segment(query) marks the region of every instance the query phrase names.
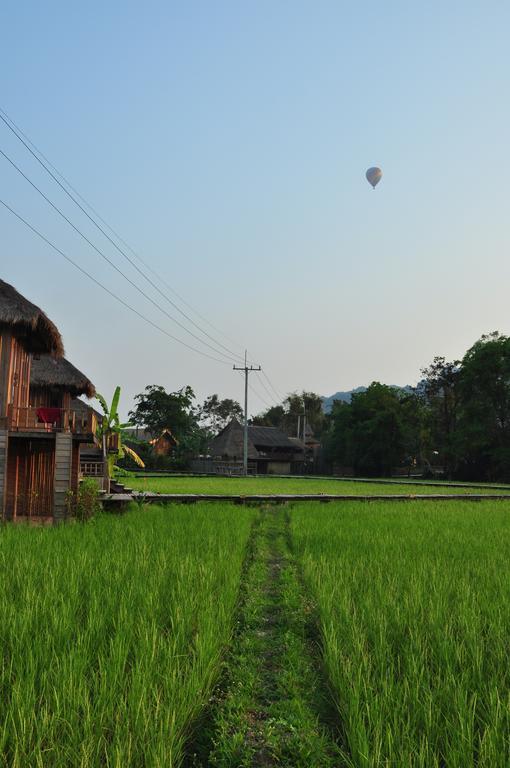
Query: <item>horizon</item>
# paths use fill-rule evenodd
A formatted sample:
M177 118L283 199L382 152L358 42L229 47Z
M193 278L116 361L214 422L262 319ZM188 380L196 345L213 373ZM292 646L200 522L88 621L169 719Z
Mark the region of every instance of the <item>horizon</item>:
M226 1L209 8L192 2L186 8L153 1L141 11L133 4L90 4L84 10L62 4L5 10L6 37L1 54L6 76L0 106L84 198L186 302L169 295L196 326L176 313L68 199L8 129L0 123L0 147L133 282L207 343L213 339L262 365L270 384L253 375L249 413L254 416L287 392L314 391L326 397L377 381L416 385L422 369L437 355L455 360L492 328L509 333L506 297L510 235L506 222L510 160L505 149L510 107L501 96L507 85L506 31L510 21L510 8L500 3L412 6L399 1L386 8L372 2L362 9L332 3L242 7ZM1 277L45 311L61 330L70 360L109 398L116 384L122 385L124 414L147 384L161 384L170 392L190 384L200 402L212 392L243 402L242 382L227 363L221 365L181 347L118 305L1 207L0 216L5 252ZM168 332L194 346L200 345L120 277L50 208L2 156L1 198L109 289ZM373 191L364 176L370 166L382 167L382 181ZM168 288L152 277L159 290Z

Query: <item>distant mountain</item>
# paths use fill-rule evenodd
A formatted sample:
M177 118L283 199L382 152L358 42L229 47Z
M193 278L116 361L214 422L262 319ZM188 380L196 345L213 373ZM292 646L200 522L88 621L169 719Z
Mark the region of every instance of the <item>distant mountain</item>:
M364 392L367 390L367 386L361 386L348 391L339 391L328 397L323 397L323 409L325 413L330 413L334 400L339 400L343 402L350 403L353 394ZM403 391L412 391L413 389L409 384L402 387L397 385L390 385Z

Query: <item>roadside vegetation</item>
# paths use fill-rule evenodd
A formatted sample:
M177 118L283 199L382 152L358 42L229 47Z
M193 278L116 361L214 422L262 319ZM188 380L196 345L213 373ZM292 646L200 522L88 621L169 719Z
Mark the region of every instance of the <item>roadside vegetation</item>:
M475 488L469 486L459 487L451 487L446 484L440 486L406 481L391 483L364 483L354 480L327 478L272 477L232 477L154 476L139 474L130 474L122 477L122 482L134 490L153 493L228 494L244 495L253 494L319 494L352 495L433 494L457 494L510 493L510 485L507 490L495 491L488 485L481 485Z
M93 766L179 766L191 726L206 703L219 671L221 657L231 636L243 559L252 521L253 511L217 505L190 508L180 505L171 510L159 508L132 511L121 517L101 515L84 525L72 524L55 528L33 528L9 525L0 529L0 644L2 656L0 675L0 764L14 768L41 766L45 768L89 768Z

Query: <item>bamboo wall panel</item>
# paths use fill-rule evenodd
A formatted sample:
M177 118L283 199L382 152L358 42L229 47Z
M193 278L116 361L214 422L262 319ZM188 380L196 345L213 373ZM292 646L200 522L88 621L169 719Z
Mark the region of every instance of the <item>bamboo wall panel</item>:
M9 402L15 406L23 408L28 407L29 403L31 357L17 340L13 336L11 339L11 366L10 397Z
M5 417L7 414L8 398L10 375L10 360L11 334L3 330L0 335L0 417Z
M47 407L66 409L70 409L71 403L71 399L69 394L59 389L48 387L34 387L30 389L30 397L29 395L30 406L34 408Z
M53 514L53 482L55 462L54 440L23 440L15 438L10 438L8 446L6 496L6 507L5 514L7 518L12 519L18 516L37 517L45 517Z

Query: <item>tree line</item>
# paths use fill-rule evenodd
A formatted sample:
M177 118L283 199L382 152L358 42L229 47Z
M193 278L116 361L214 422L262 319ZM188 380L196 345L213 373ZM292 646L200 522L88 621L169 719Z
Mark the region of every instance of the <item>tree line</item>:
M469 349L461 360L448 361L443 357L437 357L421 371L421 379L416 387L397 388L374 381L365 391L354 393L350 403L335 401L329 414L324 413L322 397L315 392L290 393L282 403L271 407L251 419L251 424L277 427L290 436L297 436L303 414L322 446L318 462L311 468L326 472L349 468L357 475L388 476L398 468L402 471L423 470L426 475L440 470L449 479L484 481L510 481L510 337L496 332L483 336ZM237 401L212 394L199 406L190 386L168 393L162 386L150 385L135 398L135 405L129 416L131 423L146 428L155 437L169 427L179 444L170 458L150 456L150 447L142 447L141 455L149 466L163 465L184 468L194 456L206 454L211 438L234 417L243 420L242 408Z
M148 442L134 439L129 441L136 445L137 452L143 460L147 468L170 469L186 469L191 459L197 456L206 454L210 440L233 418L243 419L243 410L237 401L227 398L222 399L216 394L207 397L201 405L196 403L195 393L189 385L169 393L162 385L148 385L143 392L136 395L134 408L128 414L130 425L146 430L152 438L157 438L168 428L178 443L170 456L156 456ZM123 466L132 466L128 457Z
M353 395L351 404L335 403L331 414L329 430L324 443L324 451L330 462L352 466L356 474L388 475L397 467L420 467L430 474L438 467L449 479L487 481L510 481L510 338L495 332L483 336L469 349L461 360L448 361L443 357L436 357L429 366L422 370L422 378L417 387L400 390L375 382L364 392Z
M427 476L440 470L449 479L484 481L510 481L510 337L496 332L483 336L469 349L461 360L448 361L443 357L435 357L431 364L421 371L421 379L416 387L397 388L374 381L365 391L354 393L350 402L335 401L329 414L323 413L321 398L313 393L289 396L282 405L270 408L255 419L254 423L277 426L291 434L296 434L297 415L306 411L308 421L322 445L319 470L326 472L348 470L359 476L389 476L398 468L404 472L421 471Z

